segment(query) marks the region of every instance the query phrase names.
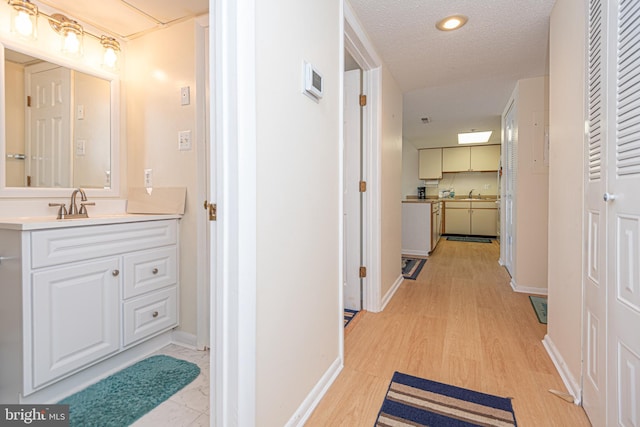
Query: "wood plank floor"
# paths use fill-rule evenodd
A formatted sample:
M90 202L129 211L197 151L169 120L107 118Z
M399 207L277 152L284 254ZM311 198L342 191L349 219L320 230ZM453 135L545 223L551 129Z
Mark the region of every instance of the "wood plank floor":
M345 337L345 367L305 426L373 426L393 373L397 371L482 392L511 398L519 427L561 426L586 427L590 424L582 408L549 393L549 389L567 391L541 342L546 332L546 326L538 322L527 295L512 292L509 275L498 265L499 245L495 242L491 244L455 242L442 239L416 281L405 280L383 313L363 312Z

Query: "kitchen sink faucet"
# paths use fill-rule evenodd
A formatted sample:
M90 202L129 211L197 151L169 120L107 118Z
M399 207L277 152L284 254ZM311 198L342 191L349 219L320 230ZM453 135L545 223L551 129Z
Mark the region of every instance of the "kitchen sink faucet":
M472 194L474 190L475 189L471 189L471 190L468 195L468 198L470 199L472 198Z

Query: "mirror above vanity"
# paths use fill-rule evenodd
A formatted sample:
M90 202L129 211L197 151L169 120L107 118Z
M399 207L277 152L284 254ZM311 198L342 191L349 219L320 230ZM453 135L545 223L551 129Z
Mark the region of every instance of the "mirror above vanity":
M119 184L119 90L116 75L91 69L64 57L58 58L42 52L32 51L23 45L6 42L0 44L0 125L0 183L0 197L47 197L68 196L73 188L83 187L93 196L118 196Z

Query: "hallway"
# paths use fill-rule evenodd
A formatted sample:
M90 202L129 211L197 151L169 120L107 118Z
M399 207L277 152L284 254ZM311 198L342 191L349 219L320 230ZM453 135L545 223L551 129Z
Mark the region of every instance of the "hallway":
M590 426L583 409L548 393L549 389L565 391L562 381L541 342L546 332L546 326L538 322L527 295L512 292L507 272L498 265L499 244L450 242L443 238L416 281L405 280L383 313L362 313L349 326L345 334L345 367L305 426L370 426L374 424L392 375L396 371L486 393L511 398L519 427L559 426Z

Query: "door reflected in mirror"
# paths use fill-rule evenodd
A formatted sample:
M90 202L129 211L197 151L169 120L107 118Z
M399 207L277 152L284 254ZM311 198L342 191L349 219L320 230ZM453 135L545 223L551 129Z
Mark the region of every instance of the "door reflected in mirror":
M6 187L71 188L95 188L106 189L111 187L111 82L107 80L11 50L5 48L5 142L5 177Z

